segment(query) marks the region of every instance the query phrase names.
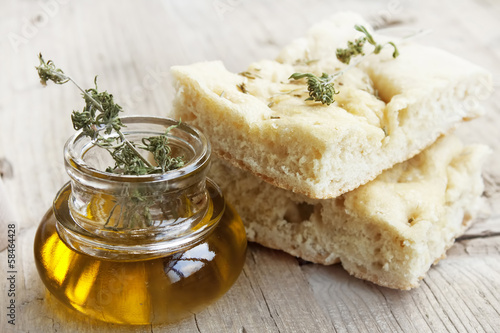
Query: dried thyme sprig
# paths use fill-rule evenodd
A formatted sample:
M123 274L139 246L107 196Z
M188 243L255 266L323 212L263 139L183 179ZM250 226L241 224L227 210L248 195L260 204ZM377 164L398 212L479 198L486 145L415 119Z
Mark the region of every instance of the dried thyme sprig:
M92 139L93 144L108 150L115 161L115 166L106 168L107 172L135 175L161 173L181 167L184 163L182 157L170 157L171 150L168 144L168 139L167 135L170 130L178 125L171 126L160 136L146 138L142 140L142 146L137 146L126 138L121 129L124 125L119 116L123 108L114 102L113 95L105 91L99 93L97 85L97 76L94 81L95 88L84 90L72 79L68 76L50 60L45 62L41 54L39 54L40 65L36 68L42 84L46 85L47 81L51 81L57 84L63 84L71 81L82 93L85 101L85 105L82 111L73 111L71 118L75 130L82 130L82 133ZM141 155L137 148L151 152L157 165L153 165ZM114 131L118 136L110 136ZM107 135L103 137L102 132Z
M171 157L171 148L168 142L168 138L167 134L171 131L170 130L178 126L179 125L173 125L166 129L165 133L163 135L144 138L142 140L144 147L140 147L152 153L154 159L157 163L159 169L164 172L182 167L184 164L183 158L179 156L177 157Z
M400 55L396 46L392 41L385 44L377 44L372 36L363 25L355 25L355 29L365 34L365 36L354 40L354 42L348 40L348 47L344 49L337 48L336 53L337 58L348 66L340 71L331 75L324 73L319 77L311 73L293 73L289 78L289 80L298 80L306 77L309 93L309 97L305 100L310 100L329 105L335 102L334 95L340 92L335 90L333 81L338 77L342 75L351 68L357 65L369 55L381 53L380 52L385 45L392 45L394 48L393 57L395 58ZM363 52L363 48L366 42L375 46L374 50L367 55ZM362 55L363 57L354 63L350 63L351 58L358 55Z
M363 48L364 45L366 41L365 37L357 39L356 38L354 42L350 41L346 42L348 43L348 47L345 49L337 48L336 53L336 55L337 59L343 63L348 64L350 63L351 57L358 55L364 55Z
M365 36L357 39L353 42L348 40L348 46L346 49L338 48L337 47L336 54L337 59L343 63L348 64L350 63L351 57L359 55L364 55L363 48L366 42L367 42L375 47L372 53L379 54L382 49L387 45L392 45L394 49L393 58L395 58L399 55L399 51L394 43L390 41L384 44L380 44L376 43L373 37L364 26L360 25L355 25L355 29L360 32L366 35Z
M340 93L337 91L335 91L334 85L330 83L331 78L328 74L324 73L319 77L315 76L314 74L308 73L293 73L289 79L296 80L306 78L308 86L309 96L306 100L311 100L320 102L323 104L329 105L334 102L333 95Z
M245 82L240 83L242 84L237 84L236 87L243 93L248 93L248 90L247 90Z
M119 113L123 110L120 106L113 101L113 96L106 91L102 92L98 92L97 81L97 75L94 80L95 88L86 89L83 95L86 103L82 112L73 111L71 118L75 130L82 130L83 133L91 138L99 145L105 139L98 135L103 127L105 134L111 134L113 130L118 133L123 126L124 126L119 117ZM95 112L99 110L99 114Z
M179 125L173 125L166 129L165 133L161 135L144 138L142 138L142 145L137 145L138 148L151 152L152 156L158 165L153 167L146 165L127 145L122 145L117 147L110 152L115 162L115 166L106 168L107 173L108 172L137 175L158 173L162 173L182 167L184 165L184 161L182 157L171 157L171 148L169 144L168 134L171 130Z
M244 71L237 74L245 77L249 79L263 78L258 74L253 72L248 71Z
M82 111L74 111L71 116L74 129L82 131L83 135L90 137L94 145L107 150L115 161L115 166L106 168L106 172L131 175L139 175L161 173L184 166L183 157L172 157L168 137L168 133L181 123L168 127L163 134L144 138L138 143L130 142L120 130L125 126L119 116L123 109L114 102L113 95L105 91L100 93L97 84L97 76L94 81L95 87L84 90L51 61L45 62L41 54L39 56L40 65L36 68L42 84L46 85L47 81L52 81L57 84L62 84L72 81L83 94L85 105ZM112 230L148 227L152 224L151 209L156 203L146 188L140 190L134 189L129 193L129 187L125 185L124 190L127 194L120 195L109 212L103 227ZM149 151L157 165L151 163L142 156L139 150Z

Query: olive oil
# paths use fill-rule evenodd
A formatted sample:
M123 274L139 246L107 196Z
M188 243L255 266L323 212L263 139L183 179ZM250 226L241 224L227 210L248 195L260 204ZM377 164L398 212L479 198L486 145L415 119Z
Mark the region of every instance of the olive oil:
M212 232L204 239L186 250L158 258L142 260L125 260L109 260L97 258L75 251L60 238L56 226L57 221L51 209L44 217L36 234L34 248L36 262L40 277L50 292L65 305L82 313L103 321L121 324L139 325L160 322L174 322L204 307L224 294L236 280L244 265L246 246L246 238L244 229L238 214L227 204L224 214Z

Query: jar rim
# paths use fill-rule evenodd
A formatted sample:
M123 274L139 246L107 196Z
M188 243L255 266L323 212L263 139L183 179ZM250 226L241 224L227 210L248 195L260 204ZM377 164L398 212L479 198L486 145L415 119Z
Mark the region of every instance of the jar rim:
M125 239L121 238L116 239L90 233L79 225L73 217L70 211L69 200L71 193L71 186L69 182L61 188L53 202L53 209L57 222L56 226L58 234L66 245L79 252L104 259L117 260L134 260L150 259L172 254L193 246L201 241L212 232L218 224L226 209L226 203L219 187L207 177L206 182L209 197L212 202L212 209L206 212L204 218L208 222L197 226L182 234L170 234L168 229L156 234L152 237L140 239L129 238Z
M194 150L194 156L181 167L161 173L138 175L131 175L119 174L103 171L89 166L83 159L84 154L80 154L73 148L78 140L86 137L80 129L67 140L64 147L64 157L65 163L84 175L93 177L112 182L125 182L138 183L167 181L176 179L192 173L209 163L211 151L211 145L208 139L201 130L196 127L170 118L164 117L146 116L132 115L130 116L124 116L120 118L125 126L128 124L138 124L142 123L146 124L161 125L167 128L174 125L179 125L172 130L179 130L188 134L200 143L201 149Z

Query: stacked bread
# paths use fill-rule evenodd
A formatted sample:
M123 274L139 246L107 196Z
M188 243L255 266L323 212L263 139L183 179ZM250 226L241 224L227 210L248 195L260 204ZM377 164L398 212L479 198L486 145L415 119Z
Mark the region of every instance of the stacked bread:
M246 226L248 239L316 263L329 264L340 262L349 273L387 287L405 289L416 287L431 265L441 259L456 237L461 235L472 219L482 191L481 166L488 151L487 147L479 145L464 146L457 138L447 135L462 121L480 116L482 111L476 100L491 90L491 77L485 70L446 52L404 40L396 40L373 33L374 39L382 44L390 40L398 45L400 55L394 59L390 48L384 47L380 53L371 55L355 66L348 67L336 58L335 51L363 35L352 27L359 25L369 26L359 15L343 12L311 28L307 36L290 43L274 61L266 60L252 64L246 71L238 74L228 72L221 62L206 62L172 68L177 90L173 115L202 129L211 141L214 154L212 177L222 188L227 198L238 210ZM334 96L336 102L329 105L304 100L309 96L305 82L288 80L294 72L320 74L337 72L346 71L333 82L340 93Z

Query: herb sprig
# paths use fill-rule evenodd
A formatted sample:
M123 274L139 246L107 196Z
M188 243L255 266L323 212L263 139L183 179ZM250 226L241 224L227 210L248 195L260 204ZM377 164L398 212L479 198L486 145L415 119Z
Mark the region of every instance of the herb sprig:
M291 75L289 79L296 80L306 78L309 92L309 97L305 100L311 100L320 102L323 104L329 105L334 102L333 96L339 93L335 88L332 82L332 77L326 73L322 73L320 77L310 73L295 73Z
M355 29L360 32L362 32L366 36L356 39L354 42L350 41L347 42L348 46L347 49L337 48L336 52L336 56L339 61L348 65L350 61L353 56L361 55L364 56L363 48L366 42L376 47L371 53L375 54L379 54L382 49L387 45L392 45L394 49L392 56L395 58L399 56L399 51L397 47L394 42L390 41L384 44L380 44L376 43L373 37L364 26L360 25L355 25Z
M42 84L46 85L48 80L58 84L64 84L71 81L82 93L85 105L82 111L73 111L71 117L74 130L81 130L84 135L90 137L94 145L108 150L115 162L115 166L106 168L106 172L133 175L139 175L161 173L184 166L184 162L182 156L172 157L167 135L176 125L169 127L162 135L143 138L141 144L136 144L128 140L120 129L125 126L119 116L123 108L114 102L113 95L105 91L99 93L96 76L94 80L95 87L84 90L70 77L68 76L50 60L46 62L39 53L40 66L36 67ZM154 165L144 158L138 149L150 151L157 165Z
M339 61L348 65L347 67L340 71L333 74L324 73L319 77L311 73L293 73L289 78L289 80L299 80L305 78L308 88L309 96L306 101L310 100L324 104L329 105L335 102L334 95L339 93L334 86L334 80L338 77L342 75L348 70L357 65L368 56L372 54L378 54L385 46L390 45L394 47L393 58L399 57L399 51L394 42L388 42L384 44L380 44L376 43L373 37L363 25L355 25L354 29L366 35L352 41L348 41L346 49L337 48L336 52L336 56ZM369 53L365 55L363 48L366 42L376 47ZM351 58L359 55L364 56L358 60L358 61L351 63Z

